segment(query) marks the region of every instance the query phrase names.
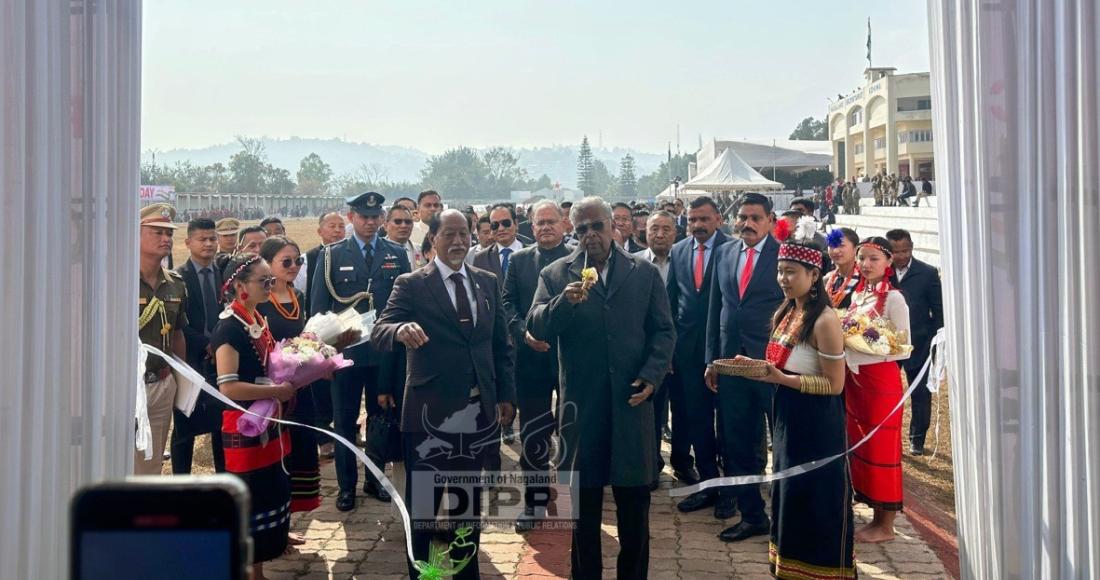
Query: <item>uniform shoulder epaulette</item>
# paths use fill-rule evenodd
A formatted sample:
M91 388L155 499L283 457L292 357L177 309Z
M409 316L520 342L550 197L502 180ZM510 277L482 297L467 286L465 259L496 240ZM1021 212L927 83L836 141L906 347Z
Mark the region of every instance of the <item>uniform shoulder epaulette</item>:
M181 274L175 270L168 269L164 269L170 277L172 277L176 278L180 280L184 280Z

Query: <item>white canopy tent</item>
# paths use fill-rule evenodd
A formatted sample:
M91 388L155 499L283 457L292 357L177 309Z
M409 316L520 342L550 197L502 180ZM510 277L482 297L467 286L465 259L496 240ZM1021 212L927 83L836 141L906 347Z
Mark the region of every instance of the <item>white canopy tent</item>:
M657 194L656 199L659 201L672 200L677 198L685 200L691 200L708 194L708 192L700 190L690 190L683 187L676 188L671 184L661 192Z
M738 156L731 148L727 148L712 163L693 178L683 185L684 190L700 190L708 192L718 192L780 190L784 188L783 184L767 179Z

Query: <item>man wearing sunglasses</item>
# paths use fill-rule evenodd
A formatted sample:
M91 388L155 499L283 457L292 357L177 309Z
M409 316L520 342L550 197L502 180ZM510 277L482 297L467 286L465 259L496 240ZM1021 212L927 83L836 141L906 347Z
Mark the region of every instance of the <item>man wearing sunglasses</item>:
M536 339L557 344L559 351L562 459L558 463L558 476L578 486L572 500L579 506L579 517L573 532L571 558L572 578L599 578L602 572L601 527L604 488L611 485L616 506L620 546L617 565L618 578L645 579L648 573L650 486L658 475L653 396L669 368L676 337L667 291L657 267L640 257L629 254L614 243L611 228L612 209L600 197L588 197L572 207L572 220L581 243L579 250L543 269L527 321L528 330ZM581 282L585 268L595 269L599 276L595 281Z
M347 216L353 227L353 235L344 241L327 246L321 251L311 285L310 312L316 314L329 311L340 312L354 306L361 314L373 307L379 315L385 306L397 276L412 271L404 248L377 235L383 220L383 205L385 198L374 191L347 198L349 209ZM354 366L335 372L332 382L333 413L336 433L354 441L360 407L365 392L368 417L382 413L378 394L395 392L394 383L398 378L391 373L380 373L379 368L391 368L390 359L394 353L376 351L369 342L345 351L344 355L354 361ZM335 450L336 468L339 489L336 506L340 511L349 511L355 507L358 463L352 453L341 446ZM390 501L389 495L364 467L364 492L384 502Z
M404 206L395 204L387 213L386 229L389 240L404 248L413 270L422 266L427 262L422 257L418 247L413 244L410 239L413 230L414 220L411 211Z
M511 204L499 203L491 207L489 215L491 235L494 242L490 247L477 253L474 258L473 266L493 272L502 281L504 280L512 255L528 245L517 238L517 230L518 224L514 208Z

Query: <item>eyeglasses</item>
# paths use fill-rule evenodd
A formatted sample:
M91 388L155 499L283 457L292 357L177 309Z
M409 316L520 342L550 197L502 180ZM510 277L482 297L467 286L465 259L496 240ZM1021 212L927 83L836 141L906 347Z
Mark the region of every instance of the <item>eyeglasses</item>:
M588 223L576 224L573 229L578 236L585 236L590 230L594 232L601 232L605 230L607 220L600 220Z
M412 225L414 220L410 219L398 219L396 218L391 220L395 225Z
M273 276L269 275L264 277L252 280L249 282L260 282L265 290L271 290L274 286L277 279Z
M300 256L295 259L285 258L280 262L283 268L289 268L293 265L302 266L305 262L305 258L302 256Z
M496 230L502 227L506 229L512 227L513 223L509 218L504 220L490 222L490 226L492 230Z

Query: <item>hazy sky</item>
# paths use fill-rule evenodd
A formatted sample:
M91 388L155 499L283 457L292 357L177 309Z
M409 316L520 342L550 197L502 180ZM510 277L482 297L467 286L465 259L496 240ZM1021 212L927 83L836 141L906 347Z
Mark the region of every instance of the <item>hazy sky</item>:
M476 0L456 1L147 0L144 4L143 87L143 149L205 146L230 141L236 135L333 138L413 147L435 153L452 146L577 144L584 133L608 147L621 146L661 153L680 127L681 149L694 151L699 134L709 137L785 138L801 118L826 114L827 98L860 86L865 65L866 17L872 18L874 64L915 73L929 70L926 1L760 0L674 2Z

